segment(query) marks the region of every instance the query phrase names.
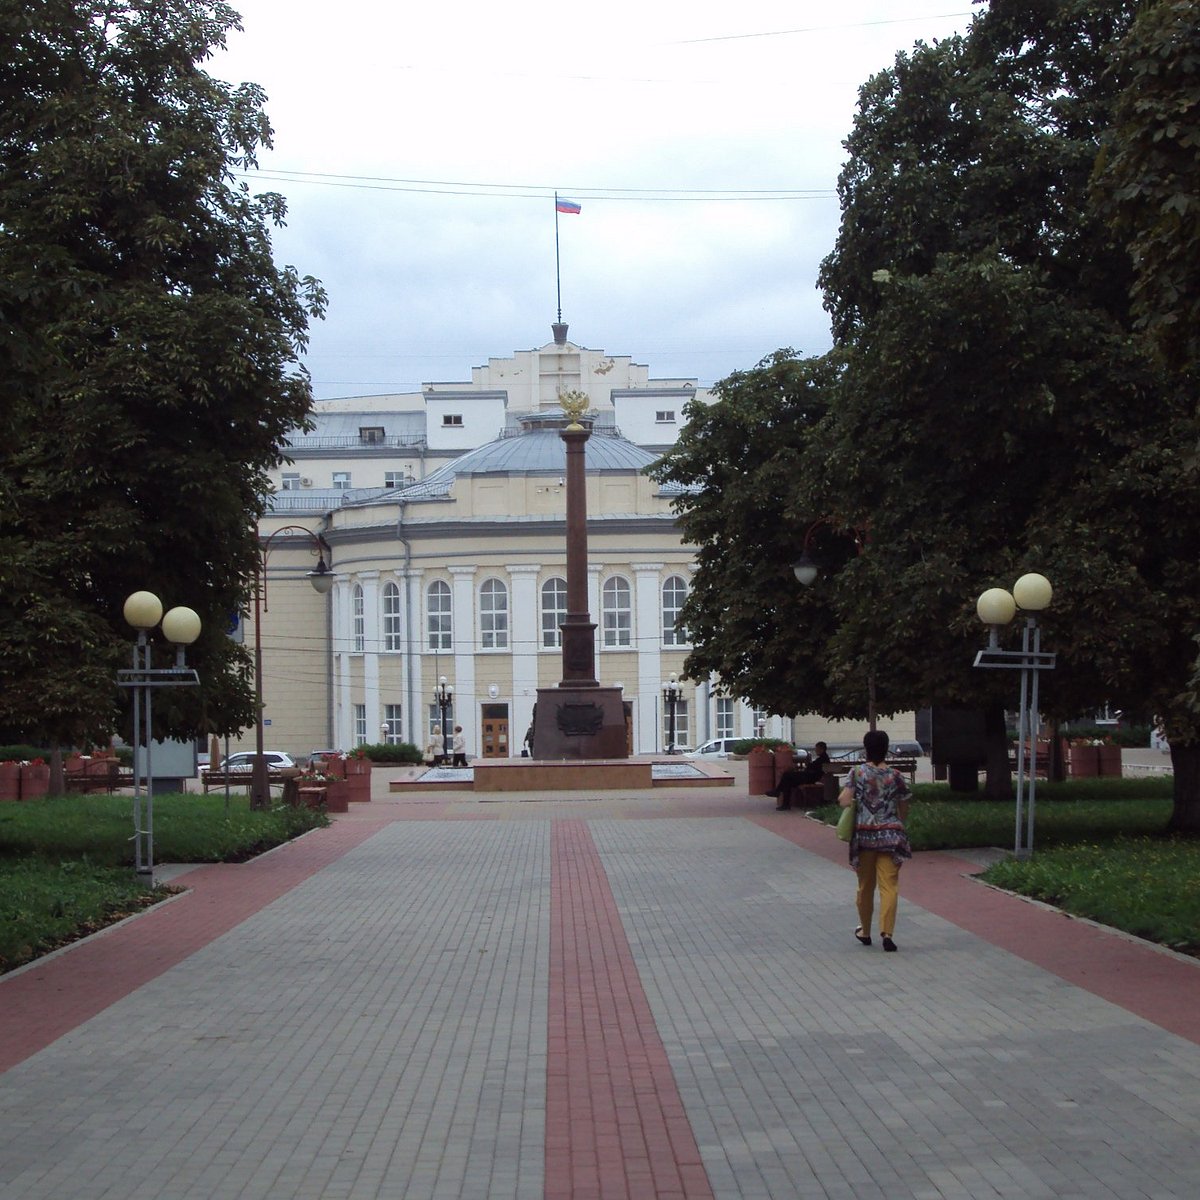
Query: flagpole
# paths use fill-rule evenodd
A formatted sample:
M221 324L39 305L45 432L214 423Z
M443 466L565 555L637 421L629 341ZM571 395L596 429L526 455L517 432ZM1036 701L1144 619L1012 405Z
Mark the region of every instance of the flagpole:
M555 207L555 236L556 270L557 318L558 323L561 324L562 320L561 295L561 278L560 267L558 194L556 190L554 195Z

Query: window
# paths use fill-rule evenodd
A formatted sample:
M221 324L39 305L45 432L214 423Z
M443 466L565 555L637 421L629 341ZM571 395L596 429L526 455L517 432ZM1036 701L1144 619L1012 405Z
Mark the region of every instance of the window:
M409 482L409 478L404 472L398 471L386 471L384 477L384 486L387 488L397 488L405 486Z
M402 629L400 589L394 582L388 582L383 589L383 627L385 651L399 651L403 648L402 641Z
M301 477L299 473L283 473L281 479L281 491L301 490Z
M602 643L605 648L623 648L632 646L632 614L631 591L628 581L620 577L612 577L604 583L602 591Z
M347 471L336 471L332 473L332 485L335 490L349 490L351 486L351 473Z
M428 711L429 715L428 724L428 738L433 741L436 728L438 731L437 749L441 752L441 706L437 704L431 704ZM445 731L447 748L449 748L453 729L455 723L453 701L446 706L446 722Z
M427 645L430 650L450 650L452 645L451 602L451 591L449 585L442 581L434 581L427 590Z
M675 410L657 410L655 421L660 424L671 424L675 423Z
M664 749L686 747L690 746L689 729L688 700L681 700L676 701L674 708L674 737L672 742L671 735L671 712L670 707L664 699L663 706L662 744Z
M715 733L718 738L729 738L734 736L734 724L735 702L732 697L717 697L715 708Z
M366 717L366 708L365 704L357 704L353 706L354 710L354 721L355 729L354 736L356 745L361 745L365 744L367 740Z
M662 609L663 631L662 641L664 646L679 646L687 643L686 627L679 621L679 614L688 593L688 585L682 577L672 576L665 581L662 591Z
M402 706L398 704L384 704L383 739L385 744L398 744L403 740L402 731Z
M544 648L560 648L562 644L561 625L566 620L567 610L567 586L565 580L558 578L551 578L544 583L541 590L541 619L542 639L541 643Z
M359 432L360 441L366 444L381 444L384 442L385 432L383 427L360 427Z
M353 653L363 653L365 649L365 628L364 595L361 585L355 584L352 593Z
M505 649L508 645L508 604L507 589L502 581L494 578L485 581L480 590L480 641L481 649Z
M442 415L442 423L443 427L463 427L463 416L460 414L453 414L447 413Z
M767 723L770 715L766 710L754 709L753 711L754 737L759 738L766 736Z

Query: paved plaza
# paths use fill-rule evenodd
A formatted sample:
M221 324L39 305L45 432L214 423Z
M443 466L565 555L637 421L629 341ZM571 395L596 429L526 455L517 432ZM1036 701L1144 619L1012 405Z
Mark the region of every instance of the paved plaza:
M853 876L832 830L734 789L665 789L618 796L476 798L467 792L391 797L382 771L371 802L252 863L191 868L175 880L185 892L150 912L0 979L0 1198L10 1200L318 1200L615 1197L942 1200L1196 1200L1200 1186L1200 964L975 882L970 857L921 853L902 870L897 955L854 941Z

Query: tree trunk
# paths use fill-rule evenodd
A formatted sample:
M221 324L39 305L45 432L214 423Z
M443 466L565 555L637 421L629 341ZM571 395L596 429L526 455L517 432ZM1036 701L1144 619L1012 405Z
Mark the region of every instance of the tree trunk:
M1171 832L1192 835L1200 835L1200 742L1176 746L1173 742L1170 748L1171 758L1174 774L1174 807L1167 829Z
M50 796L60 796L66 793L62 750L60 745L56 742L52 747L50 753L50 769L49 792Z
M999 704L993 704L984 709L984 726L986 745L986 772L985 795L991 799L1009 800L1013 794L1012 774L1009 765L1009 744L1004 706Z
M1060 734L1060 723L1056 720L1050 723L1050 742L1049 749L1048 782L1064 782L1066 778L1066 764L1062 738Z

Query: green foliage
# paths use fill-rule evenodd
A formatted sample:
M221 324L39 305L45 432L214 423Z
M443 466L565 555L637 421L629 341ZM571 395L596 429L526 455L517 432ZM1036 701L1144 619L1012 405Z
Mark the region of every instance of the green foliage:
M389 743L367 744L358 747L373 763L419 763L423 761L423 755L421 749L411 743Z
M1193 955L1200 955L1200 843L1185 840L1130 836L1107 842L1060 846L1037 852L1028 862L1011 860L994 865L982 875L987 882L1050 903L1076 916L1088 918Z
M1126 84L1117 101L1113 123L1095 165L1092 194L1118 234L1128 242L1136 274L1131 294L1139 328L1145 329L1167 363L1177 371L1195 373L1200 367L1200 25L1193 0L1156 0L1143 6L1119 45L1118 58Z
M14 967L61 944L77 939L163 898L171 889L147 892L133 876L129 827L131 799L127 796L71 796L0 806L0 972ZM177 794L155 796L155 848L158 861L183 862L241 861L328 822L324 813L306 809L278 808L268 812L250 811L246 797L236 798L227 819L224 798Z
M260 88L223 84L200 69L238 22L230 8L213 0L79 0L4 7L0 32L0 314L5 330L0 378L6 420L23 435L0 444L0 676L0 730L67 745L106 735L118 724L114 671L128 664L131 633L120 615L125 596L142 587L200 612L205 630L189 655L203 686L162 694L154 709L161 733L232 732L254 715L247 656L224 635L230 614L245 607L257 562L255 523L284 434L307 420L311 387L297 363L309 320L325 303L319 285L272 260L269 230L284 214L279 196L253 196L231 173L253 164L258 147L271 144Z
M782 747L790 747L790 743L779 739L767 738L750 738L738 740L732 744L731 751L732 755L743 756L748 755L753 748L761 748L772 750Z
M49 759L49 751L27 744L0 745L0 762L7 761L30 761L35 758Z

